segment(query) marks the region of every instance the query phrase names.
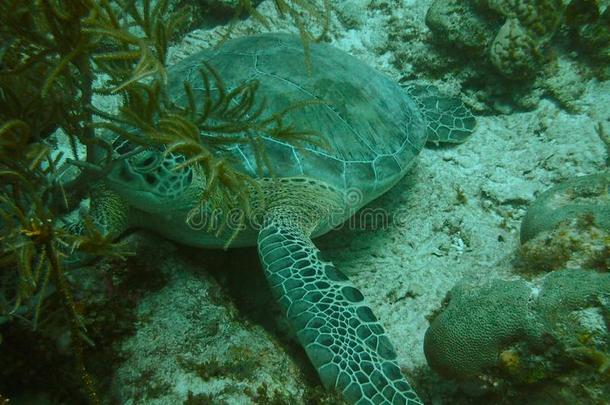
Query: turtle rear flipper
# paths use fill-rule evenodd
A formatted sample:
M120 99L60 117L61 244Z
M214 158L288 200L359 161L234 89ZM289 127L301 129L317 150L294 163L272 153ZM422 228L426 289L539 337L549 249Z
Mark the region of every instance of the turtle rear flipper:
M429 85L411 85L404 88L415 101L427 120L427 141L437 144L440 143L460 143L465 141L474 131L476 120L474 116L459 98L444 96L435 86Z
M332 263L324 260L307 233L285 221L273 217L266 221L259 234L258 248L265 275L276 298L310 359L316 368L324 386L328 389L339 391L350 404L422 404L401 373L396 361L396 354L383 328L365 302L362 294Z

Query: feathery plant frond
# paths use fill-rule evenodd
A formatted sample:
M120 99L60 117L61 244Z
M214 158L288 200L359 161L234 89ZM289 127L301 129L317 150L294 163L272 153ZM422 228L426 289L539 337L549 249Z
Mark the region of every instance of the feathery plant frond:
M328 32L330 25L331 4L329 0L273 0L274 6L281 17L290 16L301 34L301 38L316 42L323 38ZM230 26L231 29L240 15L244 12L246 12L267 28L270 28L268 17L258 12L252 3L252 0L238 0L238 4ZM305 18L313 19L314 23L319 26L320 32L315 36L307 26ZM322 4L322 11L320 11L320 1Z
M124 261L128 256L134 256L133 252L124 242L115 242L116 235L108 234L104 234L94 223L90 215L84 215L82 219L82 231L77 234L67 233L61 235L61 242L69 247L70 251L77 251L83 254L95 257L117 258Z
M213 207L223 213L223 224L219 227L218 234L222 232L231 212L240 212L240 222L251 212L251 195L257 195L257 183L249 176L233 168L230 162L219 155L227 145L248 144L252 148L260 174L267 168L272 174L272 166L263 146L261 137L265 136L298 145L307 143L325 146L325 138L315 131L298 129L285 123L285 117L291 110L325 102L314 99L293 104L279 111L269 113L265 99L257 100L255 95L260 83L256 80L248 81L230 90L226 89L219 74L211 65L205 63L200 72L204 88L196 93L188 82L183 83L187 102L183 105L177 105L168 98L159 79L148 84L138 83L131 86L126 90L126 101L121 109L120 118L111 122L92 124L99 128L109 129L135 144L143 146L165 146L164 154L177 153L185 156L187 160L176 166L176 171L188 166L194 166L206 179L206 186L201 195L201 203L209 202Z
M138 9L133 1L83 0L7 0L0 3L0 218L0 322L18 318L36 327L48 284L52 282L62 298L69 319L76 364L92 403L99 403L91 378L84 365L83 346L86 337L82 321L72 298L71 288L65 275L62 256L65 246L78 246L80 250L103 256L124 255L124 249L86 225L84 234L75 235L57 227L57 203L64 187L56 181L57 158L52 158L45 140L60 127L69 136L75 158L79 159L76 147L78 141L88 146L86 160L96 155L92 150L104 144L93 133L91 103L94 90L92 84L96 72L109 74L111 89L119 90L147 77L163 77L165 54L173 31L180 22L180 12L167 14L167 1L157 2L158 8L153 8L150 0L143 0L143 8ZM111 158L108 149L106 162Z
M93 59L97 66L109 75L114 86L110 92L116 93L145 78L157 75L166 80L165 65L169 43L175 32L184 22L187 16L185 8L169 13L169 4L167 0L160 0L153 6L150 0L143 1L141 12L133 0L117 0L118 8L126 15L121 18L114 12L109 2L106 0L101 2L101 7L85 21L86 25L84 32L101 36L105 40L104 45L109 48L107 52L98 52L93 54ZM132 25L136 26L138 30L132 29Z
M263 136L294 143L323 141L317 134L287 125L286 113L309 103L294 104L281 111L269 112L265 100L256 100L258 82L254 81L226 90L220 77L210 65L201 71L206 87L203 97L185 83L188 105L176 105L165 94L167 52L170 42L187 18L186 9L173 10L167 0L0 0L0 324L17 318L36 328L44 301L53 289L58 292L68 317L77 368L92 403L99 403L93 381L85 367L84 344L88 339L82 318L75 304L65 266L65 257L71 250L106 257L125 257L129 252L95 227L90 219L84 218L81 232L73 232L58 225L58 218L80 201L89 182L105 175L114 161L130 156L115 157L110 143L100 133L109 132L140 147L162 147L168 153L182 153L187 159L178 167L191 166L208 180L201 196L226 213L237 207L242 216L252 207L247 194L254 185L250 177L236 170L219 153L230 144L251 144L259 168L271 166L263 146ZM319 12L311 0L274 0L278 12L293 19L300 32L306 51L310 41L318 40L328 29L329 1L324 0L325 11ZM58 181L60 155L54 155L47 142L58 129L67 135L75 164L83 170L75 179L65 184ZM95 93L119 95L125 102L118 117L96 109L92 102ZM249 0L239 0L242 8L264 23L266 18L256 11ZM304 16L319 22L322 32L316 36L308 30ZM102 74L107 82L97 87L92 83ZM77 150L79 142L87 148L85 156Z
M305 64L310 73L312 68L310 53L310 43L314 42L318 42L327 35L330 26L331 6L330 0L273 0L274 5L276 10L281 17L289 16L297 28L298 28L305 55ZM251 0L238 0L238 5L231 21L227 32L222 38L220 42L217 46L221 44L228 38L240 16L246 12L268 29L271 26L267 17L256 10ZM313 23L319 27L319 33L315 34L308 28L308 20L313 20ZM322 10L320 10L320 1L322 4Z
M299 30L304 45L311 41L316 42L323 38L327 33L330 25L330 0L322 0L323 6L323 13L318 10L318 2L310 0L274 0L275 7L281 15L289 15ZM321 31L315 36L307 27L302 14L306 14L316 22L320 27Z
M84 331L67 282L59 255L58 245L61 239L60 233L55 229L55 215L47 201L49 189L54 186L50 180L55 164L50 155L50 149L39 143L28 143L26 125L12 121L3 125L0 134L0 178L3 185L0 194L0 269L16 269L11 273L1 272L0 297L0 315L6 319L19 315L23 320L22 308L30 308L32 313L31 325L36 329L41 307L49 281L53 280L62 296L71 324L76 362L85 386L93 403L98 403L92 380L84 365L82 341L81 337ZM21 130L20 134L10 133L15 130Z

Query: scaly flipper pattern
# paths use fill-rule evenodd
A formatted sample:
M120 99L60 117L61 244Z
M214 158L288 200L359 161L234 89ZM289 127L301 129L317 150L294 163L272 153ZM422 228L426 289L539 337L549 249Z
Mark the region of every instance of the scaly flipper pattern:
M91 225L103 236L112 240L118 237L129 228L129 223L131 211L129 206L118 194L111 190L102 182L97 182L91 185L90 192L91 202L88 217L91 221ZM85 219L79 209L66 215L58 220L58 225L64 228L70 233L74 235L82 235L86 233L85 223ZM66 248L66 256L63 263L70 267L76 267L85 265L95 260L96 256L88 254L79 250L73 251Z
M426 119L427 125L427 141L435 144L444 143L460 143L465 141L473 132L476 125L476 119L469 109L464 105L460 99L446 96L439 92L435 86L429 85L409 85L405 89L410 96L414 99Z
M401 373L396 361L396 354L382 326L364 301L363 295L332 263L322 259L320 252L311 241L308 233L287 221L272 216L265 224L259 233L258 244L259 253L266 277L274 294L307 354L316 368L324 386L328 389L340 392L349 403L358 405L371 404L414 405L422 403Z

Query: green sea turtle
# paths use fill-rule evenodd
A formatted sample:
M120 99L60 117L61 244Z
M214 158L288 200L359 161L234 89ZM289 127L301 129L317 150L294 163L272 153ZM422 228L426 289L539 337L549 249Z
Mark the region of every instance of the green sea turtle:
M325 148L312 145L298 147L267 137L262 137L269 164L259 168L253 150L244 143L225 148L222 153L234 163L234 167L256 179L263 196L260 221L246 219L247 227L232 242L232 246L257 245L264 273L275 296L326 388L340 392L350 404L421 404L419 399L400 371L392 344L359 290L331 262L325 261L310 238L326 233L345 220L359 208L388 190L403 177L426 141L461 142L471 133L475 124L474 116L457 100L440 96L431 87L412 87L405 89L346 53L325 44L311 44L312 72L306 68L303 47L298 37L286 34L266 34L230 40L218 49L201 51L168 69L168 91L174 103L186 105L188 98L182 81L191 83L195 100L203 99L204 84L199 71L204 61L212 65L229 89L247 80L259 80L257 95L266 99L268 111L281 111L292 103L314 99L326 101L292 110L287 118L298 128L311 128L326 136L330 144ZM146 227L177 242L200 247L222 247L228 238L210 233L188 221L206 183L205 175L190 167L172 171L184 158L154 150L148 150L118 162L104 181L109 192L92 210L97 222L116 234L130 226Z

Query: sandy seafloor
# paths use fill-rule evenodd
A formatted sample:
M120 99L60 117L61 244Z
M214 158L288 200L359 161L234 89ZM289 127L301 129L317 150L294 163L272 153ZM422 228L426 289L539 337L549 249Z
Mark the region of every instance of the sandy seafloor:
M447 404L453 401L436 393L432 385L420 382L430 378L423 352L423 339L429 317L455 283L465 277L473 280L512 275L512 263L519 240L519 225L528 204L543 190L571 177L599 172L605 168L606 151L594 128L599 122L610 132L610 83L581 78L576 68L560 73L570 76L567 80L583 91L574 98L570 112L551 99L543 97L532 111L523 112L506 106L503 113L479 113L477 130L467 142L456 146L424 149L410 173L390 191L369 206L400 215L400 220L380 228L364 227L334 231L316 240L323 253L360 288L396 346L399 364L408 377L415 381L424 399ZM304 392L319 384L303 353L293 343L262 277L254 248L214 252L177 247L154 236L138 237L140 259L152 273L164 274L168 281L162 289L145 294L138 303L136 333L116 345L124 360L112 378L114 397L124 403L173 404L205 394L211 402L234 404L263 403L273 397L286 399L287 403L304 403ZM349 0L336 2L330 33L332 43L396 80L407 75L435 85L453 95L460 95L459 83L450 73L437 77L409 63L425 51L431 34L423 21L430 0L390 1L388 7L380 7L381 1ZM215 41L222 29L194 31L172 49L172 58L177 59ZM247 20L237 25L233 36L266 31L262 26ZM289 22L273 17L271 31L296 31ZM388 38L388 31L408 32L409 42ZM275 15L269 0L258 8L263 14ZM400 50L402 71L390 63ZM458 189L466 199L458 201ZM469 103L476 110L476 100Z

